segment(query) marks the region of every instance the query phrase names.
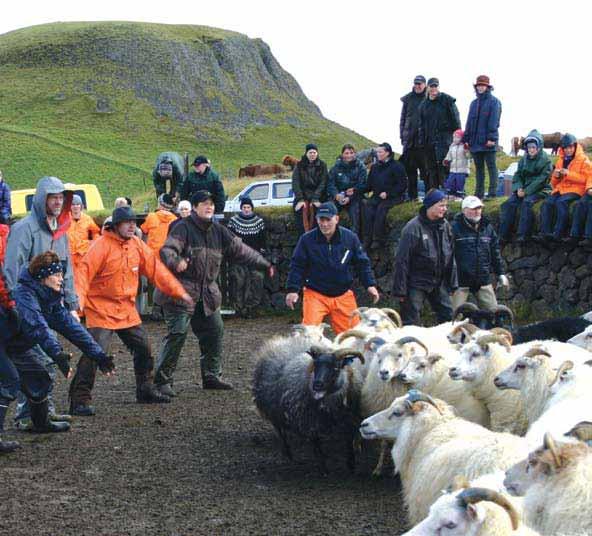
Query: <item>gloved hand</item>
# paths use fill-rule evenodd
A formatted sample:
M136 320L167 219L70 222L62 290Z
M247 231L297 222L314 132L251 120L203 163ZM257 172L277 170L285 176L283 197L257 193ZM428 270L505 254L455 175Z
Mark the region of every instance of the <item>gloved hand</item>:
M64 377L68 378L71 371L70 365L70 361L72 357L72 354L67 352L62 351L56 356L53 359L56 364L64 376Z
M106 358L99 362L98 365L99 370L104 374L110 374L115 372L114 356L109 354Z
M510 287L510 282L507 276L502 274L498 278L498 284L507 289Z

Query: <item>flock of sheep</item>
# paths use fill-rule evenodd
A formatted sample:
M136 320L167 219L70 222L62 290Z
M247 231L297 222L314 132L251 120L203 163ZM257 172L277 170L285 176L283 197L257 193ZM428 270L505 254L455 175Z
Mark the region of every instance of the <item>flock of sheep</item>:
M360 324L331 341L324 334L325 326L297 326L290 336L272 338L262 347L253 375L253 397L259 413L273 425L282 443L284 453L291 459L290 436L295 435L311 441L321 472L327 472L323 440L342 441L349 469L354 471L356 454L364 440L380 440L381 448L374 475L390 467L400 475L409 523L416 526L405 534L413 536L536 534L545 535L592 535L592 323L588 316L539 322L516 330L506 329L513 316L505 306L491 313L466 304L454 313L457 320L432 327L404 326L393 309L359 308Z

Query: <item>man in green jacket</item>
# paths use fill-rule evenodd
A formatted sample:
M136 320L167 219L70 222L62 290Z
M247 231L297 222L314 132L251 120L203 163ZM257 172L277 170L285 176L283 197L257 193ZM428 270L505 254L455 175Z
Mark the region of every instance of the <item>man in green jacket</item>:
M517 233L517 242L521 243L526 242L532 231L534 218L533 205L546 197L551 191L549 182L552 169L552 164L550 159L543 149L543 137L536 128L530 132L524 141L525 154L518 164L518 168L513 178L512 188L513 194L502 206L502 213L499 234L501 243L507 242L518 212L519 214L519 221Z
M193 163L193 170L189 173L187 178L180 188L180 192L181 200L187 200L191 201L191 197L198 191L207 191L211 192L214 202L216 215L224 213L225 195L224 186L217 173L213 170L207 157L201 155L196 157Z

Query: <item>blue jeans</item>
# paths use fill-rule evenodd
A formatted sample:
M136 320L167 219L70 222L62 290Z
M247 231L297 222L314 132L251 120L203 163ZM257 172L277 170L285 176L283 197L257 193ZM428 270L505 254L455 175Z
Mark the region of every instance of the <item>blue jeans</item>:
M521 237L525 237L531 234L534 218L533 208L534 204L544 198L544 194L540 193L534 194L520 198L515 193L501 206L502 214L500 226L500 238L504 240L508 240L517 215L519 212L519 219L517 235Z
M585 238L592 238L592 195L586 194L580 200L576 202L573 214L573 219L570 234L571 237L580 238L583 236Z
M489 176L489 186L488 195L491 197L495 197L497 188L498 172L496 162L496 151L481 151L477 152L471 153L474 160L476 171L476 190L475 195L481 199L484 197L485 173L485 165L487 165Z
M46 372L50 380L46 393L49 403L49 414L55 413L55 406L52 397L52 393L56 377L56 366L51 358L44 353L39 346L36 346L27 353L31 360L35 362L35 370L42 366ZM17 405L14 419L15 421L27 418L30 418L30 405L28 400L29 394L19 390L17 398Z
M565 194L554 194L548 197L544 202L541 208L541 218L540 229L542 234L548 235L552 234L555 239L561 238L568 225L569 211L569 205L581 197L575 193L567 193ZM553 219L555 220L553 227Z

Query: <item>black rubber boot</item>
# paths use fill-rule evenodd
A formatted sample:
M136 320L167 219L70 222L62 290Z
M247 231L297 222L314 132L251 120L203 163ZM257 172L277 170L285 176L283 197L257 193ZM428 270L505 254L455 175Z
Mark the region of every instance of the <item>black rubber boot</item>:
M233 385L229 383L223 381L219 378L213 375L205 375L202 380L202 385L204 390L233 390Z
M65 432L70 429L70 423L62 421L52 421L49 416L48 409L48 400L46 399L40 402L36 402L30 401L31 413L31 418L33 423L33 427L32 431L36 433L52 433Z
M157 387L153 384L151 380L148 380L137 378L136 399L138 403L171 403L171 397L161 393Z
M21 444L16 441L8 441L4 440L4 442L0 436L0 454L9 453L21 448ZM4 433L4 425L5 417L8 409L8 405L0 404L0 434Z

